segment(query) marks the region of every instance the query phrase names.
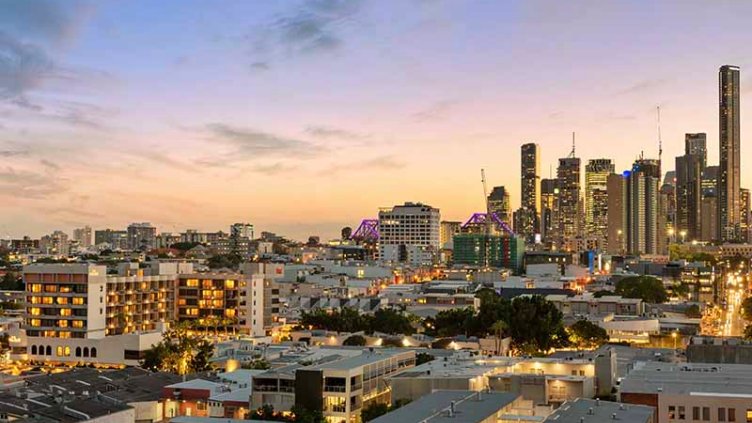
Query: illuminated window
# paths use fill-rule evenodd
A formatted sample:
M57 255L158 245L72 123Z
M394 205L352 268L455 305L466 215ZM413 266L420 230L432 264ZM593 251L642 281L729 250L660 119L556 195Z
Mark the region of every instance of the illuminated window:
M41 320L39 319L31 319L30 322L30 326L38 327L41 326Z
M61 285L60 288L59 292L64 293L68 293L72 292L72 287L69 285Z
M36 316L40 315L40 308L31 308L30 310L30 314L34 316Z
M38 293L42 292L42 285L40 284L32 284L30 290L32 291L30 292Z
M74 297L72 300L72 304L75 305L83 305L84 303L84 298L82 297Z
M54 298L52 297L43 297L42 299L42 303L45 304L53 304L54 302Z
M209 279L206 279L202 281L202 287L205 288L212 288L214 287L213 280Z
M56 349L56 354L58 357L62 357L64 353L64 348L62 346L58 346Z
M72 310L70 309L60 309L60 315L63 316L71 316L72 314Z
M50 293L54 293L58 292L58 286L56 285L45 285L44 287L44 291Z
M189 287L197 287L199 286L199 282L198 279L190 279L186 280L186 286Z
M226 317L235 317L236 315L236 310L232 309L226 309L224 314L225 314Z
M226 280L225 283L225 288L231 289L235 288L236 284L234 280Z
M213 300L212 302L212 306L215 308L223 308L223 301L221 300Z
M210 290L202 290L202 297L205 298L211 298L212 294L212 291Z
M68 321L66 320L61 320L63 319L59 320L58 321L58 327L68 327Z
M68 346L67 345L64 349L64 353L66 357L70 356L71 352L71 348Z
M83 328L83 323L85 323L81 320L76 320L72 321L72 326L75 328Z
M68 303L68 298L66 297L57 297L56 300L57 304L62 305L67 305Z
M182 298L178 300L178 305L186 305L187 303L186 299Z
M189 308L186 310L186 314L190 316L198 316L199 312L198 308Z
M35 304L39 304L41 301L40 297L30 297L30 303Z

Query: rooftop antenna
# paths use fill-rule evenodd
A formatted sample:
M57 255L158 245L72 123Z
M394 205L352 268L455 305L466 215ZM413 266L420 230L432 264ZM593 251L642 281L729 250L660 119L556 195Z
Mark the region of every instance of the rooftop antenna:
M575 132L572 132L572 149L570 154L570 158L574 158L576 157L575 152Z
M661 125L661 121L660 106L657 106L657 123L658 143L659 152L658 157L659 174L662 172L660 172L662 153L662 146Z

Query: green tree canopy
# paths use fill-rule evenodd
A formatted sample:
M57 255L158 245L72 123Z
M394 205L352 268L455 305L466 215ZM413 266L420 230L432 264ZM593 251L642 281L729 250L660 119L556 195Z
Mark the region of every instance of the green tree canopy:
M361 420L364 422L368 422L377 418L389 412L390 408L388 404L382 403L373 402L362 409L361 414Z
M741 303L740 312L744 318L745 319L749 321L752 321L752 297L748 297Z
M347 338L343 341L343 345L346 346L365 346L366 344L366 338L360 335L351 335L351 336Z
M616 285L616 294L628 298L638 298L648 303L658 304L668 301L668 293L660 280L651 276L633 276L619 280Z
M563 324L562 315L555 305L539 295L514 298L511 304L511 313L508 325L513 344L516 349L528 353L546 352L554 348L564 347L569 344L568 337Z
M609 338L606 330L595 324L586 320L579 320L568 328L570 335L570 341L579 348L584 349L591 349L596 348L608 342Z

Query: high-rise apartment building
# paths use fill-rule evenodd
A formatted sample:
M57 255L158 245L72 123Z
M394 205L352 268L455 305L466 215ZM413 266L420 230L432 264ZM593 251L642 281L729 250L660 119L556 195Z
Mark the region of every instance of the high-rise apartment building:
M488 197L488 206L491 212L496 214L500 220L511 226L512 224L512 218L511 199L509 193L504 186L495 186L492 190Z
M90 247L92 244L92 230L90 226L86 226L82 228L78 228L73 230L73 240L78 242L79 247L86 248Z
M581 235L581 220L582 214L580 180L580 159L576 157L559 158L559 165L557 169L557 187L558 191L557 202L557 220L556 224L558 233L558 245L560 248L567 244L571 244L573 240Z
M457 221L440 221L440 244L442 249L453 249L453 236L461 232L461 222Z
M741 226L740 224L741 234L740 241L746 243L750 243L750 231L752 228L750 218L750 206L751 208L750 199L750 190L742 187L740 195L741 207L740 206L741 214Z
M600 248L605 248L608 235L608 206L607 183L608 176L614 172L614 166L610 159L591 159L585 167L585 196L584 200L585 210L585 233L588 239L594 240Z
M738 241L740 237L741 214L740 205L740 195L741 191L740 176L740 76L739 67L727 65L720 67L719 76L719 168L717 197L718 241Z
M706 134L685 134L685 154L676 158L675 164L676 168L676 189L677 219L675 233L684 233L687 239L700 239L702 223L701 207L702 201L702 176L705 169L706 157Z
M249 223L236 223L230 226L230 237L236 237L245 238L250 240L254 240L254 225Z
M534 239L536 233L539 233L540 229L541 197L540 174L540 148L538 144L532 143L528 143L521 146L521 206L518 212L518 224L519 228L518 233L522 234L530 241Z
M704 170L707 165L707 137L706 133L687 133L685 136L685 154L691 155L701 156L701 168Z
M405 204L379 210L379 252L381 260L388 263L402 263L414 265L428 265L433 263L440 248L440 210L429 205L407 202Z
M59 256L68 256L70 252L69 246L70 247L68 235L62 231L57 230L48 235L41 237L39 244L41 253Z
M660 237L664 236L659 226L660 214L659 191L661 179L660 168L660 161L641 158L636 161L628 175L627 188L627 249L629 253L637 255L642 254L660 254Z
M133 223L128 226L127 230L129 250L140 250L144 251L156 248L156 228L147 222L142 223Z
M627 210L627 186L628 176L614 173L607 177L607 190L608 206L607 213L608 221L607 252L611 254L623 254L626 250Z
M129 249L128 236L128 232L123 230L103 229L105 230L96 230L94 235L95 245L99 246L104 244L108 245L111 250L125 250Z
M556 225L557 219L556 217L558 192L556 179L541 179L541 219L540 230L542 238L546 244L550 246L556 239Z

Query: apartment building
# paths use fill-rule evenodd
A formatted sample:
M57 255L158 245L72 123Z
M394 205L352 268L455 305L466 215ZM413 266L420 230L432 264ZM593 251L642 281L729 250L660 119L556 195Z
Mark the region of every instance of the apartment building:
M407 202L403 205L399 205L379 211L379 256L383 262L392 263L403 263L416 266L433 264L440 247L440 210L424 204Z
M621 383L619 397L621 402L655 407L657 411L657 423L686 422L752 422L752 365L691 363L637 362Z
M577 295L573 296L559 295L549 295L545 298L551 302L566 316L602 316L610 314L618 316L642 316L645 312L645 305L641 299L626 298L619 296L611 296L595 297L591 295Z
M272 404L277 411L286 411L297 405L313 410L321 410L328 421L342 421L360 423L360 411L372 403L389 403L393 400L391 389L386 381L389 377L415 366L415 352L401 349L372 349L363 351L357 355L352 355L351 351L343 354L341 350L334 349L312 362L302 361L255 375L252 382L251 408L257 408L265 404Z
M261 336L265 335L264 322L264 302L265 280L262 275L245 275L237 273L214 273L206 274L199 274L180 275L177 284L177 294L176 317L178 321L196 321L207 329L220 327L225 328L229 327L239 333L254 336Z
M173 322L218 317L205 322L205 326L217 330L221 327L226 327L236 333L257 336L264 334L264 277L260 275L218 274L194 274L191 263L155 263L143 268L136 263L121 263L117 275L108 276L106 266L90 264L34 264L25 267L23 276L26 284L24 318L22 326L11 333L11 359L37 361L136 365L150 347L161 340L163 331Z
M621 403L580 398L573 401L569 401L565 403L547 418L543 423L597 423L611 421L619 421L619 423L655 423L655 409L652 407L636 405L628 405Z

